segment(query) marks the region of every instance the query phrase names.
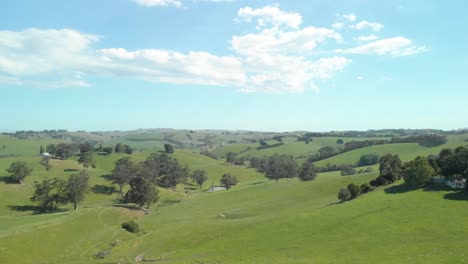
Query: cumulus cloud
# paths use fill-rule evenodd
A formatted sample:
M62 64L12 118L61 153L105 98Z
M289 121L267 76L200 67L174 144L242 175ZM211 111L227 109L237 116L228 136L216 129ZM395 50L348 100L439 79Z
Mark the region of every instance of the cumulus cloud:
M271 25L277 27L281 26L285 26L293 28L298 28L302 23L302 17L300 14L292 12L287 12L280 10L278 6L264 6L266 7L255 9L250 7L246 7L239 9L238 14L238 21L251 21L252 19L256 19L258 29L259 28L266 27Z
M302 27L302 18L300 14L281 10L278 6L268 6L256 9L247 6L238 10L237 21L252 22L257 29L248 34L231 36L230 45L231 54L222 56L203 51L194 51L183 53L169 50L155 49L130 50L117 47L95 48L102 37L97 35L80 32L72 29L27 29L20 31L0 31L0 83L12 85L22 85L52 88L92 86L86 79L90 76L126 76L151 82L196 85L209 85L221 87L232 87L244 92L300 93L310 89L317 91L324 81L332 78L352 62L345 54L368 54L398 56L407 56L427 51L426 47L414 45L411 40L401 37L379 40L355 47L338 49L331 52L321 52L328 45L344 45L343 36L333 29L309 26ZM373 41L374 35L357 37L364 41ZM349 16L346 21L356 20ZM147 3L162 2L146 0Z
M415 46L412 41L404 37L398 36L399 37L388 38L372 42L356 47L348 49L337 51L342 53L361 54L371 54L383 56L383 55L400 56L406 56L426 52L430 49L424 46Z
M369 22L365 20L362 20L356 24L351 26L353 28L359 30L369 29L376 32L380 31L384 26L381 24L373 22Z

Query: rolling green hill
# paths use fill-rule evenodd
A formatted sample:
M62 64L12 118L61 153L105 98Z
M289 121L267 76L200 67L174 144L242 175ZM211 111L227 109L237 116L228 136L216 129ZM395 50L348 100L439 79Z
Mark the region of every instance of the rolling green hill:
M151 263L388 263L456 263L467 261L466 242L468 237L467 204L458 193L445 189L429 191L422 190L408 191L401 187L401 181L384 189L378 189L349 202L338 203L337 194L339 189L350 183L365 183L376 177L377 172L343 177L338 172L320 173L315 181L301 182L296 179L283 179L276 183L265 179L263 175L248 167L227 165L223 160L215 160L188 150L177 150L172 156L192 169L206 169L209 179L200 191L192 186L178 186L176 190L160 190L161 199L146 215L140 210L135 210L118 204L119 194L94 193L91 189L77 211L72 211L70 206L64 207L65 211L47 214L33 214L30 198L33 192L33 182L48 177L68 177L71 173L64 169L82 169L74 157L67 161L51 160L52 168L48 173L39 163L38 147L47 143L50 139L32 140L20 140L0 135L0 148L3 144L14 156L0 158L0 176L5 176L4 170L15 160L25 160L34 170L22 185L0 182L0 263L134 263L137 256ZM437 154L443 146L427 148L407 143L373 146L344 153L316 163L320 165L328 163L343 164L356 162L363 153L371 152L399 154L404 161L419 155ZM95 156L96 168L89 168L91 186L112 186L102 176L112 171L114 162L125 155L114 154L107 156ZM280 153L299 155L315 151L321 146L336 144L336 137L314 139L314 143L293 142L286 138ZM211 193L204 192L210 185L219 185L219 179L225 172L239 177L240 183L231 190ZM126 232L121 227L122 222L135 219L146 232L140 236ZM135 162L143 161L152 151L147 150L130 155ZM464 136L449 138L448 146L465 145ZM96 259L92 256L101 251L110 251L103 260ZM245 145L232 144L224 146L222 151L231 148L242 149Z

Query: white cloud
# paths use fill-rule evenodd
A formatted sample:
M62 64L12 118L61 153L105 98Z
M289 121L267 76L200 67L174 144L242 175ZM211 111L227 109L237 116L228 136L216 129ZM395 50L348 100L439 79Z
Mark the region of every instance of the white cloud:
M266 29L256 34L249 34L241 36L234 36L231 41L232 48L239 54L248 55L255 55L269 53L283 54L298 53L306 53L310 52L316 48L318 44L322 43L330 39L337 41L341 41L342 39L341 35L332 30L324 28L307 27L302 29L287 31L272 29Z
M357 47L344 50L337 50L342 53L361 54L373 54L383 56L381 55L401 56L405 56L412 55L420 53L427 52L429 49L424 46L414 46L411 40L404 37L399 36L397 37L389 38L380 40L362 45Z
M96 44L101 40L100 36L80 32L72 29L46 30L32 28L20 31L0 31L0 83L6 84L53 88L90 86L86 79L90 76L126 76L153 82L162 83L210 85L222 87L232 87L245 92L301 93L308 89L318 90L322 82L332 78L352 62L343 54L369 54L399 56L406 56L427 51L426 47L413 45L409 39L398 37L376 41L352 48L335 50L331 56L329 52L320 52L330 41L335 45L346 45L341 35L332 29L309 26L301 27L302 21L300 14L282 11L276 6L268 6L257 10L247 6L239 10L237 20L254 22L259 30L249 34L232 36L230 43L231 55L220 56L202 51L194 51L183 53L168 50L154 49L131 50L115 47L96 49ZM369 41L374 37L370 36L357 37Z
M372 34L372 35L362 36L354 37L353 39L358 41L362 41L365 42L375 40L379 38L378 36Z
M351 14L344 14L340 16L340 17L348 22L354 22L357 18L355 14L353 13L349 13Z
M262 8L254 9L250 7L246 7L239 9L238 14L238 21L250 21L255 18L257 23L257 28L261 28L271 26L277 27L281 26L285 26L293 28L298 28L302 23L302 17L300 14L292 12L287 12L280 10L278 6L266 6Z
M353 28L358 30L369 29L370 29L376 32L380 31L384 26L381 24L373 22L369 22L365 20L363 20L358 23L354 25L350 26Z
M183 5L181 1L175 0L130 0L133 2L139 5L147 7L164 7L169 6L182 7Z
M345 26L345 24L340 22L335 22L337 23L333 23L331 26L332 28L336 30L340 30L344 28Z

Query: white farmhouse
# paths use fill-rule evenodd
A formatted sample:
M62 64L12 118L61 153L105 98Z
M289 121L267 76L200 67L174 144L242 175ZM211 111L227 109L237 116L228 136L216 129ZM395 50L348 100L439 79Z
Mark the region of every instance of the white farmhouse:
M466 186L466 179L460 177L452 180L448 180L446 181L446 185L447 185L454 189L464 189Z
M40 155L42 155L42 157L50 157L51 156L50 153L46 152L44 152Z

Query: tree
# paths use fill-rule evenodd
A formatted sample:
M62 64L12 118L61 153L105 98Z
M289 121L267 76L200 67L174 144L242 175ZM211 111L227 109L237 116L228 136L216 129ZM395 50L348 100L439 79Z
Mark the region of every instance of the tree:
M204 182L208 179L207 174L205 170L194 170L192 174L192 178L196 183L199 187L201 189Z
M53 184L53 180L45 178L42 182L36 182L34 183L35 189L33 196L29 199L33 202L39 202L39 207L41 211L45 211L49 210L53 208L53 201L51 192L52 192L54 188Z
M319 149L319 154L321 158L324 158L332 156L335 154L335 149L333 147L329 146L326 146Z
M33 170L33 169L28 166L26 162L20 161L16 161L15 163L14 161L6 171L10 174L10 178L15 182L21 184L25 178L26 176L30 175Z
M56 155L56 145L54 144L50 144L46 146L46 152L47 152L52 155Z
M338 139L336 142L336 144L340 144L340 145L344 144L344 143L343 139Z
M365 183L367 184L362 184L360 187L360 194L364 194L369 192L372 191L372 187L369 184Z
M130 157L123 157L115 162L114 170L113 170L111 175L111 179L113 183L118 185L119 187L119 192L123 195L122 189L130 180L137 172L137 167L132 161Z
M35 191L33 195L30 200L34 202L39 202L40 211L46 211L54 209L57 209L59 204L64 204L68 203L68 200L66 192L66 183L64 180L55 178L52 180L47 178L40 182L34 182L35 187Z
M277 181L282 178L293 178L297 176L297 164L292 156L284 155L278 155L276 154L268 158L265 177L271 180Z
M118 143L115 148L115 152L117 153L121 153L132 154L133 151L130 146L126 144Z
M41 144L40 149L40 154L44 153L45 151L44 152L44 148Z
M398 155L384 154L380 159L379 164L380 162L379 167L380 175L385 177L389 181L393 182L401 178L402 167L402 163Z
M68 182L66 188L66 192L68 197L68 201L70 201L74 206L74 210L78 209L77 208L77 204L80 202L84 200L86 189L87 191L89 177L87 172L85 171L81 171L80 173L71 175L68 180Z
M107 154L105 155L109 155L112 154L113 150L113 148L111 147L105 147L101 150Z
M357 173L356 172L355 168L351 165L346 165L342 167L341 174L343 176L353 175Z
M358 195L359 197L360 191L360 187L357 185L353 184L349 184L347 187L349 191L350 195L350 198L353 199L357 197Z
M376 164L379 162L379 158L380 158L379 154L375 153L368 153L361 156L358 162L358 166L367 166Z
M81 154L78 160L78 163L83 164L84 167L87 168L93 164L92 152L86 152Z
M165 154L166 153L170 154L174 152L174 147L170 144L165 144L164 146L165 150Z
M464 147L459 147L451 154L441 161L441 174L447 177L454 176L458 176L456 175L463 176L466 180L468 177L468 148Z
M441 171L441 170L438 163L437 158L433 157L432 155L431 157L427 158L427 160L433 169L435 173L435 175L440 175Z
M59 143L56 147L56 155L62 159L63 160L67 160L70 156L74 155L73 154L76 150L76 146L75 144Z
M189 172L188 167L184 167L175 159L174 159L165 153L161 154L157 153L153 153L147 158L143 164L144 173L150 177L152 181L157 182L157 185L164 188L170 188L175 189L178 184L184 181L188 178Z
M341 188L338 194L338 199L339 199L343 202L347 200L350 196L350 192L349 192L348 188Z
M81 153L87 153L92 151L92 145L88 142L84 142L79 145L80 154Z
M48 157L43 157L39 163L43 166L45 167L46 171L49 171L50 170L52 166L50 164L50 158Z
M125 196L124 201L127 203L134 203L141 207L142 207L146 204L148 209L151 203L157 202L159 198L158 194L158 190L155 183L146 175L142 174L138 174L138 175L132 178L129 183L130 189Z
M232 152L228 152L226 155L226 162L231 164L231 165L235 162L236 156L236 154Z
M228 190L233 186L238 184L238 180L237 177L233 176L229 174L224 174L220 180L221 185L225 187L226 187L227 191Z
M412 187L420 187L431 181L431 177L435 175L435 171L434 170L426 158L418 156L416 159L408 163L405 167L406 167L403 171L403 176L405 183Z
M316 176L316 169L313 163L311 162L305 162L301 167L298 176L301 181L307 181L314 180Z
M67 187L67 182L64 180L58 178L54 178L53 180L54 192L52 195L52 200L54 204L54 209L57 209L59 205L64 205L68 203L69 202L68 198Z

